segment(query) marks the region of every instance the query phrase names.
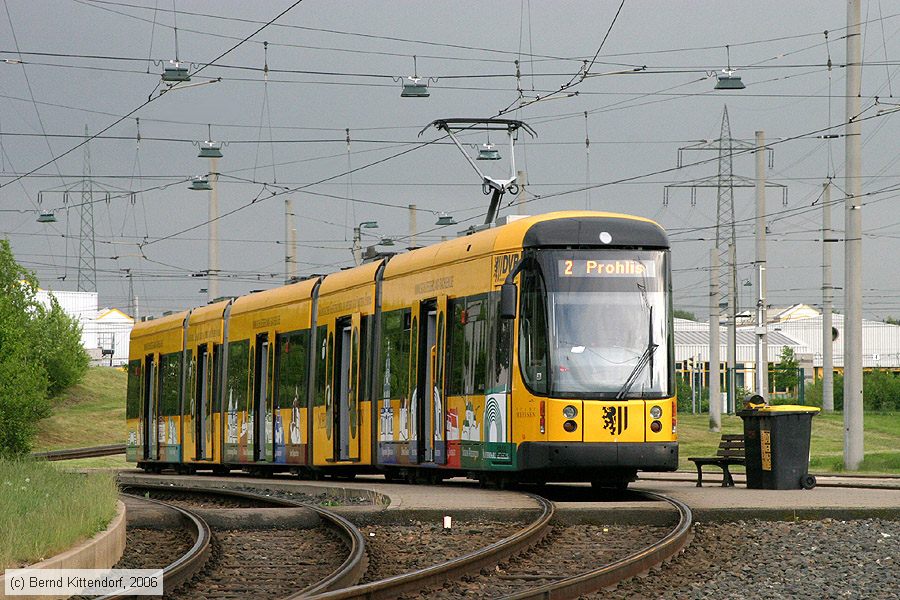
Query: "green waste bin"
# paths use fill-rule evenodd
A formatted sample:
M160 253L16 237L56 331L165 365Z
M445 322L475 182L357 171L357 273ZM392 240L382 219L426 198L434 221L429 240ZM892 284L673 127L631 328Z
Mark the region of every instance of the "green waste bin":
M749 404L747 408L736 413L743 419L744 431L747 487L754 489L812 489L816 484L816 478L808 473L812 417L819 412L819 408L796 405L772 406Z

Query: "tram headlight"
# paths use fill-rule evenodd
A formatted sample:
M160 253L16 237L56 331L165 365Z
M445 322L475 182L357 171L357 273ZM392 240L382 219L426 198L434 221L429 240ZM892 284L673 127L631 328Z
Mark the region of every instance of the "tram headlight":
M654 419L660 419L662 415L662 409L659 405L655 405L651 407L650 412L650 416Z
M578 415L578 411L576 407L572 405L566 405L563 410L563 414L566 419L574 419Z
M656 420L655 420L651 422L650 428L653 433L658 433L662 430L662 425L660 421Z
M564 422L563 427L566 432L571 433L577 430L577 423L572 420L568 420Z

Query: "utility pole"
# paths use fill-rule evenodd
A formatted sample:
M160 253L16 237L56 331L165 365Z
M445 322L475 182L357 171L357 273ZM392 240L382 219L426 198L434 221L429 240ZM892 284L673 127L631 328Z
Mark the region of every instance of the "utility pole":
M728 245L728 252L729 270L727 303L728 313L726 319L727 326L726 371L727 413L733 413L737 404L736 397L736 322L738 299L736 256L736 246L733 242Z
M289 284L296 280L297 273L296 238L296 230L294 226L294 216L292 199L290 194L286 194L285 201L285 265L284 276L285 284Z
M719 330L720 309L719 304L719 259L717 249L713 248L710 252L709 325L709 427L710 431L717 432L721 430L721 402L720 379L720 360L719 353L720 349Z
M361 245L361 226L353 227L352 252L355 266L359 266L362 260Z
M766 273L767 261L766 238L765 143L765 134L762 130L755 132L756 142L756 213L755 225L756 233L757 300L756 359L756 393L768 403L768 353L766 301L767 290Z
M218 171L217 166L218 158L210 157L209 162L209 181L210 185L208 215L208 231L209 237L208 241L207 302L211 303L220 296L219 291L219 258L218 235Z
M861 193L861 124L858 119L860 114L861 62L861 44L860 27L861 15L860 0L848 0L847 7L846 59L847 63L846 86L845 165L845 270L844 369L844 465L847 470L857 470L864 457L863 428L862 317L862 286Z
M823 208L822 246L823 262L822 280L823 312L822 346L823 366L822 382L823 390L822 407L825 412L833 412L834 408L833 385L833 348L832 321L833 301L832 268L832 253L830 244L835 241L832 230L831 183L830 177L824 184L823 200L822 204Z
M410 241L409 246L411 248L418 248L416 236L417 234L417 208L415 204L408 205L409 213L409 237Z
M519 187L519 191L516 198L516 214L521 215L523 214L523 206L525 202L525 192L527 184L527 175L525 170L518 170L516 179Z

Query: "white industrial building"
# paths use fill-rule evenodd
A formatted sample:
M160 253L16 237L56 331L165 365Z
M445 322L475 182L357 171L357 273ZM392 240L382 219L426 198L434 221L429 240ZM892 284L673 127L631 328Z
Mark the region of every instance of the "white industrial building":
M819 311L807 305L796 305L783 309L770 310L771 319L768 325L768 363L773 364L779 363L783 347L788 347L793 351L807 379L820 378L822 366L823 317ZM900 371L900 326L869 320L862 320L862 360L864 369L882 368ZM679 372L687 372L693 369L707 371L709 358L709 323L675 318L675 354ZM752 373L755 368L755 350L756 344L755 325L739 325L736 329L737 386L742 386L746 378L748 384L753 381ZM833 366L838 371L843 369L844 316L840 314L832 314ZM720 326L720 358L724 369L727 352L727 326Z
M66 314L78 320L82 330L81 337L83 346L89 354L94 364L118 366L126 364L128 360L130 334L134 324L133 318L114 308L99 309L99 300L97 292L51 291L38 289L36 299L46 307L50 307L50 295L54 296Z

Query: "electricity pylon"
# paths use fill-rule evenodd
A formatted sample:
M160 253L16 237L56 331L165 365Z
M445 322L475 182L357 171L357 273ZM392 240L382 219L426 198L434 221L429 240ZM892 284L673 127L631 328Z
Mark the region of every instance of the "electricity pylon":
M736 318L739 311L737 276L737 254L735 224L734 187L755 187L757 180L733 174L733 157L736 152L753 153L757 148L756 143L732 138L726 105L723 111L719 139L705 140L689 146L679 148L677 167L683 167L683 151L716 151L718 155L718 171L717 175L665 186L663 204L669 205L669 188L691 188L691 206L696 206L696 188L717 188L716 250L719 266L719 280L717 284L720 311L726 310L726 321L728 326L726 387L728 396L728 411L733 412L736 405L735 393L736 345ZM782 204L787 204L787 187L781 184L766 182L766 187L782 188ZM710 377L718 376L719 366L710 364ZM773 164L774 150L767 148L770 169Z

